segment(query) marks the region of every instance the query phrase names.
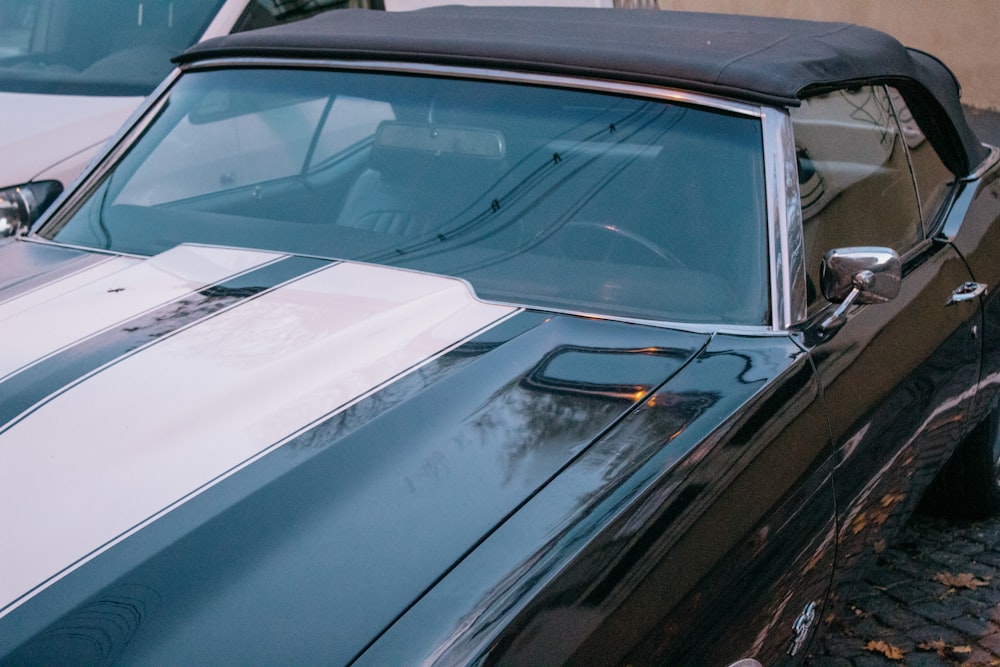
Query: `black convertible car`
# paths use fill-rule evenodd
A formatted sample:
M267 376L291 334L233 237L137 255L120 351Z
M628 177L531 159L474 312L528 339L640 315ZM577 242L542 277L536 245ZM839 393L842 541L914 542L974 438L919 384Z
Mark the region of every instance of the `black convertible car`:
M996 509L1000 351L1000 152L979 142L962 116L956 79L939 61L875 31L851 25L681 13L575 9L450 7L395 14L345 10L277 28L222 37L191 48L137 117L37 224L0 243L0 664L644 665L770 665L803 662L835 582L861 567L924 496L945 511L988 514Z

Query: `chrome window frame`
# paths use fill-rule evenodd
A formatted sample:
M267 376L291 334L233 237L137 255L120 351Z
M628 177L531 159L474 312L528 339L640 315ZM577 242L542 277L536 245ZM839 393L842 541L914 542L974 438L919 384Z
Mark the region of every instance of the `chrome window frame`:
M806 271L802 215L798 179L797 159L790 113L786 110L763 106L764 152L769 226L771 269L772 318L774 329L784 330L806 319L807 305Z
M721 325L641 319L550 309L556 312L702 332L787 335L789 327L804 319L806 299L801 220L794 143L789 115L784 109L672 88L612 80L481 68L385 61L257 57L226 57L183 64L169 75L93 161L93 167L67 189L63 196L68 206L52 206L36 227L45 226L51 217L72 215L84 196L97 187L104 174L130 147L157 115L175 81L186 72L208 71L220 69L266 68L377 72L456 78L553 87L625 95L693 105L758 119L762 126L767 238L770 321L765 325ZM56 243L35 236L39 243Z

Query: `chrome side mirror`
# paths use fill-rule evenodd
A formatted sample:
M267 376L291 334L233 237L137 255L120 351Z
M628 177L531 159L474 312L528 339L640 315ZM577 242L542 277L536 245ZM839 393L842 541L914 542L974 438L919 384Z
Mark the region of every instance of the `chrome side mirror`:
M836 311L820 325L822 331L841 327L846 320L846 312L853 304L873 304L889 302L898 295L901 282L901 265L897 253L889 248L875 247L852 247L830 250L824 255L820 278L823 295L831 302L840 304Z

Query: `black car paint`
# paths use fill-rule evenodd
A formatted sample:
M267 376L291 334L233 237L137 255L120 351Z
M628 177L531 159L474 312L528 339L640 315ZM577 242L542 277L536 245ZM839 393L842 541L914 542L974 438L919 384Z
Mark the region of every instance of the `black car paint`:
M610 431L462 562L362 656L360 664L391 664L404 660L441 660L446 664L483 661L487 664L615 664L720 664L756 644L765 628L789 639L763 651L777 660L791 642L793 620L807 603L824 599L833 565L832 447L808 356L788 337L716 336L705 350L629 417ZM746 612L745 622L736 626L719 617L722 608L725 616Z
M488 649L498 662L590 660L600 655L639 661L720 659L732 649L733 629L751 644L764 626L789 636L798 608L822 600L832 571L832 454L809 356L788 336L725 336L527 312L380 392L165 516L53 584L0 621L3 664L39 664L53 660L144 662L232 659L351 662L385 664L448 644L447 636L476 623L451 649L460 663ZM48 247L15 241L0 248L0 257L48 262ZM716 599L735 597L749 620L737 630L720 621ZM695 628L700 641L669 642L670 637L690 637ZM759 594L766 591L775 599L761 607ZM351 641L384 635L369 646ZM67 252L66 265L81 261Z
M992 255L1000 245L1000 166L994 164L978 177L959 182L953 207L943 225L942 236L948 238L966 262L975 281L985 284L988 290L982 300L982 322L981 327L982 365L978 390L970 422L974 424L982 420L990 410L996 408L1000 395L1000 310L1000 265Z
M969 428L970 388L975 387L979 371L978 303L947 305L952 291L971 279L967 267L950 244L937 241L927 244L906 266L899 296L889 304L859 308L839 332L813 347L838 453L836 482L840 531L838 562L848 572L856 560L873 557L898 526L892 526L914 509L936 472Z
M296 438L280 450L212 488L56 582L0 621L0 645L10 664L38 663L75 656L78 661L119 659L126 662L244 659L308 662L317 655L344 663L365 646L358 639L375 636L464 554L573 460L597 437L631 411L634 402L661 385L704 345L707 335L526 312ZM560 372L563 384L576 372L586 386L584 393L543 387L538 380L556 352L569 346L578 357ZM602 394L588 357L620 354L641 355L648 363L627 366L629 394L623 394L620 364L606 366L612 389ZM136 611L133 631L110 642L105 612L128 601ZM18 637L36 636L16 649ZM335 630L327 628L331 616L338 619Z
M965 434L996 404L1000 311L995 295L1000 274L988 248L1000 246L998 168L994 164L979 183L961 183L941 233L905 258L902 292L893 303L852 308L847 324L835 331L821 331L826 310L792 335L807 353L744 406L744 428L693 434L692 443L708 437L684 456L665 465L664 452L678 445L673 441L634 473L643 491L590 505L581 497L534 537L544 548L488 578L505 583L503 591L478 589L473 580L486 569L474 553L363 656L362 665L410 657L424 639L427 658L511 665L534 662L721 665L750 654L768 664L792 662L793 625L810 601L825 602L836 553L838 580L863 570L864 563L882 550ZM703 412L714 413L720 396L732 396L741 375L723 373L731 391L680 390L683 379L706 367L716 346L728 341L726 355L739 356L743 340L718 335L707 350L664 388L663 394L695 401L691 427ZM971 279L989 282L985 319L977 302L948 305L953 290ZM587 453L598 457L619 433L648 426L656 411L645 405ZM446 600L454 606L460 590L468 591L477 602L465 614L441 625ZM771 446L754 452L748 433ZM497 534L514 528L522 517L516 515ZM678 428L678 442L697 429ZM656 441L647 431L636 442ZM714 384L699 374L701 388ZM573 533L588 524L585 538Z
M968 427L980 345L997 346L997 329L980 322L976 306L945 307L949 290L972 277L954 248L976 258L976 240L998 215L994 177L967 206L980 215L959 229L954 243L935 241L908 262L902 295L891 304L857 307L842 330L823 334L808 326L800 333L764 337L674 332L652 327L530 313L440 359L428 370L352 409L336 423L181 508L40 594L36 602L2 620L11 637L36 635L4 658L6 664L49 660L53 648L130 662L187 654L190 658L340 656L339 661L375 664L423 658L494 664L544 662L719 665L750 653L772 665L788 660L795 620L810 602L823 604L833 575L837 543L842 566L871 554L916 501L931 472ZM404 567L406 547L454 533L472 498L486 498L481 482L436 501L441 535L413 522L399 493L376 502L397 527L370 542L360 564L388 572L387 590L409 591L391 602L375 592L338 583L344 565L329 557L337 541L356 541L360 523L351 531L320 518L343 500L332 478L358 490L390 457L341 458L351 443L449 442L468 438L499 418L508 433L529 433L538 448L511 448L498 479L525 484L491 520L450 545L420 577ZM429 449L391 477L413 481L447 472L424 490L454 488L459 471L439 467ZM580 414L588 425L573 438L531 416L545 405ZM225 637L230 624L257 626L240 600L253 598L285 620L254 628L249 638ZM23 265L51 263L51 247L14 241L0 251ZM901 363L882 364L895 331L923 336ZM432 407L457 385L482 399L443 414ZM132 622L116 636L98 616L125 607ZM655 376L622 377L645 366L613 362L634 355L657 362ZM937 307L953 317L944 329L921 327L923 314ZM236 586L247 591L220 608L211 598ZM518 393L529 397L518 414L499 407ZM266 566L261 558L285 544L287 560ZM438 436L415 438L412 424L428 421ZM858 419L844 405L866 400L871 407ZM348 636L377 636L369 646L346 643ZM65 270L89 259L68 250ZM930 296L910 299L926 282L937 286ZM940 434L939 445L926 449L927 434ZM331 642L316 653L316 633ZM410 547L413 567L427 561ZM512 350L530 340L530 355ZM550 450L558 460L534 460ZM513 369L512 359L535 359ZM877 400L888 387L892 401Z

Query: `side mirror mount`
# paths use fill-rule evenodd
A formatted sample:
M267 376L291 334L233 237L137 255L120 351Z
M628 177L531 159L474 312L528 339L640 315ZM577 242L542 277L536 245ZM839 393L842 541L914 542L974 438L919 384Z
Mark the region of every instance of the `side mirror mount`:
M828 331L838 328L846 322L846 314L851 305L887 303L898 296L901 282L901 265L897 253L891 249L880 247L850 247L831 250L824 255L820 278L823 295L830 302L840 304L833 314L821 323L820 330Z

